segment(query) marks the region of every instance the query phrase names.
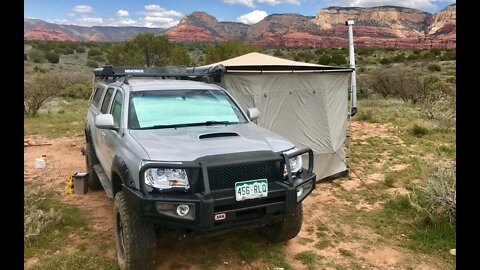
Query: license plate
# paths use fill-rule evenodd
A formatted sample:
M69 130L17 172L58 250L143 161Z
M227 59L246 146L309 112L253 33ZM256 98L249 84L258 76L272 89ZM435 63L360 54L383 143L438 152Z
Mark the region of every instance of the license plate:
M235 193L236 201L241 201L249 199L254 199L258 198L267 197L268 193L268 184L267 179L257 179L255 180L243 181L235 183Z

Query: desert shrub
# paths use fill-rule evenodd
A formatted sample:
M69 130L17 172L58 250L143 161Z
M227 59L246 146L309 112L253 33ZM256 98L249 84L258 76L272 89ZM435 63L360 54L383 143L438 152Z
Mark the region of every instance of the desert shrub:
M416 137L422 137L428 134L428 129L420 125L416 124L414 124L414 125L411 129L411 134L415 136Z
M26 53L24 53L24 60L28 60L28 57Z
M91 60L93 60L97 62L106 62L106 59L101 55L96 55L92 57L91 56Z
M99 66L97 62L93 60L89 59L88 61L87 59L86 65L87 67L94 68L98 68Z
M375 52L375 48L369 47L361 47L357 49L357 54L360 55L368 56L373 54Z
M392 61L388 58L382 58L379 62L383 65L387 65L392 63Z
M92 92L92 87L91 82L87 81L83 82L85 83L79 83L66 87L60 94L60 96L68 98L83 99L87 100L89 99Z
M358 99L362 99L371 97L373 93L371 81L371 76L368 74L357 74L357 97Z
M54 47L54 44L52 42L46 41L41 41L36 47L36 49L41 50L45 52L51 51Z
M284 55L281 50L278 49L274 51L273 55L277 57L284 57Z
M102 53L99 49L93 48L91 48L88 52L88 54L87 54L89 58L94 57L92 56L102 55Z
M429 64L427 67L428 70L432 72L437 72L441 71L441 66L437 64L431 63L433 64Z
M388 69L379 69L374 72L371 78L371 86L373 91L385 97L397 97L402 98L405 102L409 101L416 103L420 97L419 96L419 90L421 83L420 75L413 71L409 70L405 68L392 68Z
M404 53L399 53L401 54L398 54L391 59L391 61L396 63L400 62L404 62L406 59Z
M346 56L342 54L334 54L331 56L331 60L330 64L339 65L343 65L347 64Z
M440 58L440 60L445 61L452 60L456 60L456 51L454 50L450 50L443 54Z
M294 57L294 61L300 61L301 60L301 56L298 54L294 54L293 59Z
M373 112L370 110L364 110L360 109L355 117L357 121L373 122L375 121L374 118Z
M45 62L45 53L39 50L35 49L31 49L28 54L29 59L34 62L37 63L41 63Z
M53 51L53 53L60 54L65 54L65 49L63 48L55 48Z
M318 48L315 50L315 54L320 55L324 53L325 53L325 49L323 48Z
M70 54L74 54L74 52L75 52L73 48L70 48L68 47L64 49L64 54L66 55Z
M433 53L430 51L426 51L422 54L422 58L425 59L432 60L436 58L434 53Z
M419 91L420 93L418 102L422 110L429 119L436 120L439 122L439 126L443 129L448 129L452 127L456 124L456 91L454 85L444 82L434 75L423 79Z
M414 48L413 53L417 55L421 53L421 50L417 49L415 49Z
M429 50L431 51L430 52L436 56L437 56L441 54L441 50L437 48L433 48Z
M314 62L317 57L317 55L313 52L309 50L308 51L302 52L301 51L300 55L304 60L306 62Z
M59 60L60 58L58 54L51 52L47 52L45 55L45 56L48 61L48 62L53 63L59 63Z
M42 209L34 200L29 198L24 201L24 240L25 244L29 244L39 239L42 235L46 231L62 223L62 217L61 212L53 208L46 209Z
M411 54L407 57L405 58L409 61L414 61L419 59L419 58L418 54Z
M317 64L328 65L330 63L331 59L331 57L329 55L325 54L320 56L317 62L319 63Z
M85 47L78 47L74 50L78 53L84 53L85 51Z
M47 70L42 68L38 66L34 66L33 69L34 72L39 73L45 73L49 72Z
M448 77L446 80L446 82L452 84L456 84L456 77L454 76L450 76L452 77Z
M429 165L427 180L425 186L419 188L419 195L416 201L413 201L413 204L418 211L426 213L430 218L431 220L435 220L439 218L447 218L452 224L456 224L456 165L454 161L448 161L446 162L441 162Z
M89 77L80 76L77 74L73 74L51 73L53 72L42 75L38 75L29 80L24 82L24 113L29 116L36 116L42 106L53 97L61 93L68 86L86 81Z

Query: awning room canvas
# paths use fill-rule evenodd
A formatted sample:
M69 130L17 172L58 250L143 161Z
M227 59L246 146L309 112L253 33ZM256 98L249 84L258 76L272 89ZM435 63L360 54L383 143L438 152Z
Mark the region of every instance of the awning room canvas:
M322 179L332 176L344 174L347 170L343 145L345 140L347 124L348 96L351 74L351 69L311 64L293 61L257 53L251 53L210 65L211 66L221 64L225 66L226 71L221 79L221 84L240 104L244 109L252 107L258 108L260 112L260 117L256 122L261 126L271 130L291 140L298 148L309 147L315 152L314 166L317 179Z

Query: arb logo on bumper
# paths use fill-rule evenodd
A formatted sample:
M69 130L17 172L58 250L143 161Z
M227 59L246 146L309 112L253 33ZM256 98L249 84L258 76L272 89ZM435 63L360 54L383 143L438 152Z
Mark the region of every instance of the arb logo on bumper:
M224 220L226 218L226 214L224 213L220 213L222 214L215 214L214 219L215 221Z

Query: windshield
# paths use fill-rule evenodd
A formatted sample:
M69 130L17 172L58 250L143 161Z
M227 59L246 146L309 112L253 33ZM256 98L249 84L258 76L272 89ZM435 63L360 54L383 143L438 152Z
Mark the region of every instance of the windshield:
M143 129L166 128L204 125L233 124L248 122L237 106L233 101L224 91L216 90L157 90L152 91L139 91L131 92L129 110L128 125L130 129Z

